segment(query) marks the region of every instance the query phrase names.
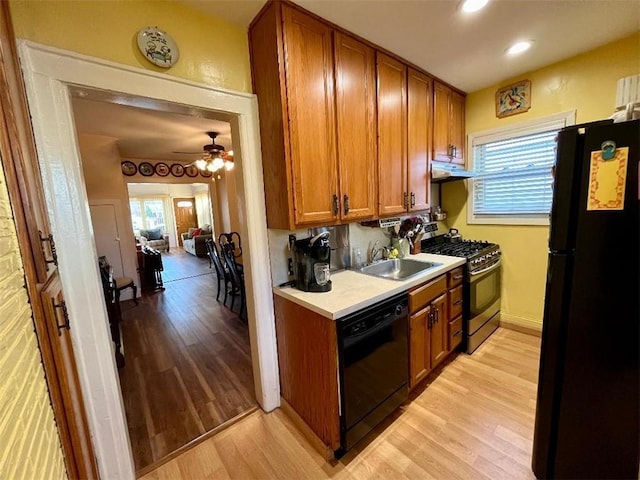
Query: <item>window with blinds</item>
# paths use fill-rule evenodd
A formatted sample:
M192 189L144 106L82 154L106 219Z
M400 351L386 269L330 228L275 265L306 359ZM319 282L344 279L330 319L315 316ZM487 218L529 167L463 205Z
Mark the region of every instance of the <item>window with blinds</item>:
M474 197L473 208L474 214L546 214L550 212L552 197L552 181L551 168L555 161L555 150L557 130L473 146L476 176L474 180Z
M470 223L493 223L538 224L548 222L553 194L553 179L551 171L556 159L556 139L558 131L567 125L574 124L575 112L568 112L543 119L516 125L497 130L470 135L474 171L476 175L473 179L470 191L470 199L469 219Z

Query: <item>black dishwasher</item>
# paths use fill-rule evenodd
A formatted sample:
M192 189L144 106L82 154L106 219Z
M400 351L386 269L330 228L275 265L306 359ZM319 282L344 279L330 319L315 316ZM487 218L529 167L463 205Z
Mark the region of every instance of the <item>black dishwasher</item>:
M341 414L340 418L341 436L341 449L335 453L337 458L349 449L406 400L408 395L408 299L405 293L378 303L338 320L338 344L341 399Z

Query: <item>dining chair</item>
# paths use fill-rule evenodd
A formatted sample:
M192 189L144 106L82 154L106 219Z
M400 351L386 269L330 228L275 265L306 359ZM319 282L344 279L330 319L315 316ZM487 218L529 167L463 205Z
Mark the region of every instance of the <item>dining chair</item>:
M113 281L115 285L115 300L118 304L120 301L120 292L127 288L131 288L133 292L133 298L135 305L138 305L137 294L137 287L133 278L124 276L122 277L113 277ZM109 263L105 256L100 256L99 261L100 265L106 268L110 267Z
M207 250L209 260L213 265L215 269L217 278L217 290L216 301L219 301L221 288L222 284L224 284L225 292L223 303L226 307L226 303L228 295L230 281L228 272L220 257L217 246L212 239L207 239L205 243Z
M237 265L233 247L230 242L221 244L221 256L227 267L230 282L232 289L230 293L232 299L230 309L233 311L236 296L240 295L240 309L238 314L240 318L244 318L243 313L246 307L246 294L244 282L244 278Z

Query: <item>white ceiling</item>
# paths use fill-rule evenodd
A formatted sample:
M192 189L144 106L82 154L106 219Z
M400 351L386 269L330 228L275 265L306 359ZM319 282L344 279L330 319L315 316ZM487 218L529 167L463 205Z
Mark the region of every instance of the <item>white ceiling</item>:
M471 15L464 15L459 11L459 0L295 0L303 7L395 53L464 91L471 92L591 49L640 30L640 0L492 0L484 10ZM211 143L206 131L221 132L215 142L232 150L230 125L225 114L199 110L142 98L126 98L106 92L76 89L72 91L77 134L93 134L115 138L123 158L148 159L191 162L199 156L172 153L176 151L201 152L204 144ZM266 0L181 0L197 9L247 27ZM507 58L503 52L513 41L529 38L535 41L533 49L515 58Z
M218 116L214 112L186 110L182 113L155 110L150 108L172 108L180 110L180 106L146 104L144 108L107 102L116 100L112 98L106 98L98 93L83 91L85 98L73 97L72 101L76 130L79 135L87 134L98 135L115 138L122 158L160 160L189 163L200 157L203 151L203 145L212 143L207 131L220 132L215 143L224 146L226 150L232 149L230 123L212 117ZM180 154L173 152L194 152L194 155ZM141 99L138 103L145 104L145 100ZM136 103L134 99L130 99L130 103Z
M640 0L491 0L486 8L473 14L464 14L459 10L460 0L295 0L296 3L324 18L404 58L454 86L468 93L487 87L524 73L576 55L640 30ZM243 26L247 27L265 2L264 0L182 0L185 4ZM532 48L520 56L508 58L504 53L506 48L517 40L535 40Z

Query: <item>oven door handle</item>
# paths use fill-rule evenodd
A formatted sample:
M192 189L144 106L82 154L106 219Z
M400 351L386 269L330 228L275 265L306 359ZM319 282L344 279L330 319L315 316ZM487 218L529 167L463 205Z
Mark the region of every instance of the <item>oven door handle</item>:
M469 274L470 278L496 270L501 264L501 259L497 259L499 260L494 264L489 267L486 268L478 271L473 272L469 272Z

